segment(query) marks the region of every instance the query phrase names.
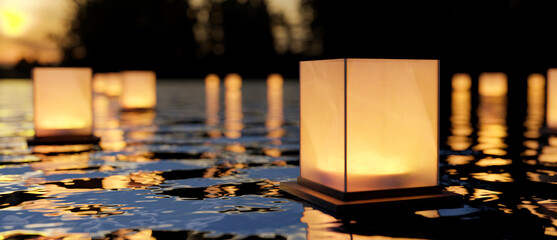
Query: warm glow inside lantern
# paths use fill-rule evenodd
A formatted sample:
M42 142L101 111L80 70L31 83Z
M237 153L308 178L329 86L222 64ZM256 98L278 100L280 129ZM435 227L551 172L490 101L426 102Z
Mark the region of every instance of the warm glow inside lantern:
M438 199L453 195L441 192L438 185L438 60L344 59L307 61L300 63L300 161L301 175L296 183L282 183L282 188L307 200L321 199L313 202L332 211L338 210L338 204L347 205L346 201L359 200L373 196L394 196L427 194L434 199Z
M120 102L122 109L127 110L133 110L154 109L156 105L156 76L155 72L151 71L125 71L121 73L122 81L122 92L120 96Z
M60 143L79 139L83 140L93 138L92 93L92 72L90 68L34 68L33 73L35 139L29 143L41 143L56 142Z

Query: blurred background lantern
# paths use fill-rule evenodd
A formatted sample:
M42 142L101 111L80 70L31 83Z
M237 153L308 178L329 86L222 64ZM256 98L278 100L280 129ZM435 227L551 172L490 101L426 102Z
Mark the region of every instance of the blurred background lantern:
M156 104L156 76L155 72L151 71L125 71L121 72L122 90L120 98L120 102L122 109L127 110L155 109Z

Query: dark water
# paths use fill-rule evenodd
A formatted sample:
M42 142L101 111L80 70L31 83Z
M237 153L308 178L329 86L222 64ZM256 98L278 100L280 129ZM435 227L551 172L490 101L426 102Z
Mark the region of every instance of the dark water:
M441 185L448 190L462 195L465 200L463 207L455 209L434 209L425 211L378 213L359 220L337 219L278 189L279 182L295 179L299 174L299 89L296 81L285 81L284 98L267 99L266 81L245 81L242 90L244 95L220 93L219 100L207 99L203 81L158 81L158 106L156 112L119 113L116 99L95 95L95 120L96 134L102 137L101 147L79 146L28 148L24 139L33 135L31 82L27 80L1 80L0 85L0 234L7 239L63 239L257 239L389 239L393 238L446 239L520 238L531 239L549 238L557 234L557 137L538 134L544 118L544 97L529 92L527 114L521 121L525 130L520 139L520 153L516 154L508 134L508 107L506 98L479 98L477 106L470 90L453 91L448 119L450 128L442 129L441 170Z

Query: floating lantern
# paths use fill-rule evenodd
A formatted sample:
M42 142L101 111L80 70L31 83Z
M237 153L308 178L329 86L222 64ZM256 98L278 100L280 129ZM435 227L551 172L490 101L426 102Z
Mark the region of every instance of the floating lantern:
M548 70L547 77L547 104L546 109L547 107L546 119L547 127L550 129L557 129L557 73L557 68L553 68Z
M35 138L28 141L29 145L58 144L97 143L99 139L93 136L92 95L92 72L90 68L33 68L34 107Z
M441 204L448 198L455 198L454 194L443 192L438 184L438 60L342 59L334 60L306 61L300 63L300 163L301 175L296 182L288 182L280 184L282 189L329 210L337 213L359 211L369 208L384 207L390 203L404 205L410 207L426 203Z
M479 84L478 89L480 96L494 96L492 97L507 95L507 78L506 74L502 73L482 73L479 77Z
M506 137L507 133L506 119L507 115L507 76L503 73L482 73L479 78L479 102L477 110L478 123L477 126L477 143L472 149L476 151L480 151L485 154L500 156L504 156L508 153L502 149L507 148L503 138Z
M120 98L120 103L123 110L145 110L154 109L156 105L156 74L152 71L125 71L121 73L122 81L122 92Z
M545 78L542 74L537 73L533 74L530 74L528 78L527 103L527 113L526 120L524 124L526 128L526 132L524 134L525 137L534 139L539 137L540 129L543 127L545 106Z
M457 151L462 151L468 149L472 144L472 140L470 136L472 135L473 131L471 120L471 93L470 89L471 85L471 79L470 75L462 73L454 75L452 79L452 91L451 114L450 120L451 122L451 136L449 136L447 142L451 149Z
M206 124L209 126L215 126L219 124L219 104L220 82L220 78L215 74L208 74L205 79L206 115Z
M217 138L221 136L220 130L216 129L219 123L219 105L220 83L220 78L215 74L208 74L205 79L205 100L206 108L206 125L211 128L208 132L208 135L213 138Z
M234 139L241 137L241 131L243 128L242 117L243 119L242 108L242 93L241 89L242 85L242 77L238 74L228 74L225 78L224 82L225 88L225 123L224 121L225 129L225 135L227 138Z
M102 93L106 92L107 80L108 78L106 73L95 73L93 76L93 90L97 93Z
M106 95L109 96L113 97L120 96L122 92L122 78L120 73L105 73L106 83L104 89Z

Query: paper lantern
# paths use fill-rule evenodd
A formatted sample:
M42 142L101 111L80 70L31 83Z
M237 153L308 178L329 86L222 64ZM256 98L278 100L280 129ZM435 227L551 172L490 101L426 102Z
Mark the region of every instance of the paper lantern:
M361 208L383 206L384 202L406 202L409 206L417 197L437 203L446 198L454 198L453 194L442 192L438 184L438 60L345 59L306 61L300 63L300 163L301 175L296 182L281 183L281 188L302 198L334 212L357 211Z
M122 92L120 98L120 103L123 110L143 110L154 109L156 105L156 74L152 71L125 71L121 73L122 79Z
M29 141L29 145L44 144L82 143L98 142L98 139L93 136L92 95L92 72L90 68L33 68L33 74L35 138Z
M479 84L478 91L481 96L502 96L507 94L507 78L506 74L502 73L482 73L479 77Z

